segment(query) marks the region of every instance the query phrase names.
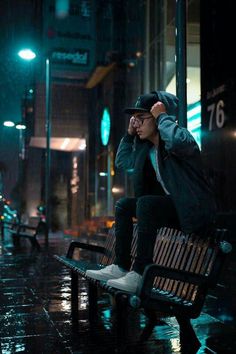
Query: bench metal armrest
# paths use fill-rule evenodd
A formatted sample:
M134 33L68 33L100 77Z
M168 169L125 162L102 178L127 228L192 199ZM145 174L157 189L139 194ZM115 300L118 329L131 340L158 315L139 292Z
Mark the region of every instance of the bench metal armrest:
M148 295L150 295L151 291L152 291L154 278L158 276L161 277L173 280L176 280L190 283L196 285L207 285L210 281L210 280L207 275L196 274L194 273L182 270L173 269L155 264L151 264L146 267L144 272L143 277L142 285L140 289L140 297Z
M94 252L96 252L104 254L105 252L105 248L101 246L84 243L77 241L72 241L70 244L66 257L69 258L73 258L74 251L76 248L88 250Z

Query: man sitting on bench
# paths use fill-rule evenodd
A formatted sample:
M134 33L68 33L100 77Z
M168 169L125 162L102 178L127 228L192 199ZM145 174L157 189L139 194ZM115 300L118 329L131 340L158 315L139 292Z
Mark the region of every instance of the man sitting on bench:
M131 114L127 135L122 138L116 156L116 166L125 170L133 169L133 175L135 198L123 197L116 204L115 212L116 256L115 263L97 271L93 270L87 270L86 275L97 280L107 281L107 284L115 288L131 292L136 292L141 281L143 271L146 266L152 263L153 249L158 228L165 227L171 227L180 229L186 233L200 233L213 225L216 211L214 196L204 174L199 148L193 137L187 129L179 126L177 122L178 98L172 94L162 91L155 91L148 94L140 95L134 107L125 109L125 113ZM137 217L138 229L137 254L131 272L130 269L131 264L130 256L133 228L133 217Z

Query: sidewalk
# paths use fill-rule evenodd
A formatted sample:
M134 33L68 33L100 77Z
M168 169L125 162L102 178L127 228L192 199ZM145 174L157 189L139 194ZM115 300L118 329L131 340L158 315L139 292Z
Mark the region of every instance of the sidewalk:
M1 325L0 329L1 349L0 353L5 354L17 353L48 354L62 354L70 353L79 354L116 353L115 338L112 329L113 312L108 297L103 295L99 303L101 314L101 323L92 332L87 319L87 295L86 282L82 281L80 295L80 319L79 328L71 325L70 316L70 273L58 262L53 258L53 254L65 254L71 240L70 236L65 236L61 233L49 235L49 248L45 249L43 237L40 243L42 248L41 252L33 251L28 240L22 240L20 249L13 248L11 237L7 236L0 244L0 313ZM197 335L203 346L197 354L206 353L234 353L236 345L236 312L229 313L227 305L234 302L233 295L223 291L224 300L217 299L212 293L208 298L202 315L193 322ZM181 353L177 322L172 318L164 319L166 324L156 327L148 342L143 345L137 346L137 339L145 320L141 312L138 317L131 312L132 323L139 321L141 323L132 325L128 334L129 341L127 353L158 353L162 354Z

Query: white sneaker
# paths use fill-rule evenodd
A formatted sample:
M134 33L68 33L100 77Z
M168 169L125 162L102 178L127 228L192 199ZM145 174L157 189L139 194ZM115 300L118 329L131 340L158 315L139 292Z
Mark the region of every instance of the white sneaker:
M98 280L106 281L110 279L115 279L123 277L126 273L127 275L127 271L124 271L120 269L118 265L112 264L100 270L87 270L85 274L91 278Z
M135 293L137 292L142 280L142 275L139 274L134 271L131 271L121 278L108 280L107 285L122 290Z

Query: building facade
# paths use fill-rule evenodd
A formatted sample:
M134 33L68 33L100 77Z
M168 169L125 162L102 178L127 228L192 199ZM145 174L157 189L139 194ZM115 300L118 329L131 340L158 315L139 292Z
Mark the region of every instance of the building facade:
M175 94L180 75L176 66L177 45L176 36L177 3L181 3L185 21L179 31L186 34L186 40L183 44L182 59L185 63L186 87L187 126L196 139L202 151L206 168L214 185L220 213L235 215L235 195L234 191L235 163L231 156L235 148L235 122L233 118L235 113L235 68L230 50L229 40L233 34L232 1L222 10L219 1L208 1L194 0L190 1L158 0L123 1L67 0L63 1L49 0L29 2L25 1L37 15L37 25L33 37L39 53L31 74L34 80L33 114L28 111L26 118L31 133L26 133L26 164L24 196L26 200L26 210L29 215L37 214L37 205L45 202L45 156L46 142L45 119L46 109L45 74L45 59L49 57L51 66L51 167L51 200L56 222L62 227L75 227L90 218L114 216L114 202L123 195L133 195L132 176L131 171L121 172L115 168L114 161L119 142L127 128L129 119L123 112L124 107L133 105L138 95L155 90L166 90Z
M91 216L114 215L114 206L117 199L124 195L133 195L132 180L132 174L129 170L124 173L116 169L114 165L115 156L119 142L127 129L129 118L123 112L124 107L134 104L139 94L157 90L166 90L176 95L176 1L153 1L138 1L118 2L120 7L112 5L113 22L114 28L111 32L113 37L110 41L113 45L111 51L116 64L111 72L91 89L91 94L96 104L92 113L93 123L89 130L91 134L95 125L96 134L91 139L96 142L90 154L97 159L89 169L92 173L90 181L90 194ZM201 106L200 101L201 97L200 86L200 1L191 1L186 9L186 30L188 34L186 46L187 97L188 117L188 126L201 146L200 127L200 112ZM104 146L101 136L102 132L103 113L106 108L109 112L110 128L109 142Z

